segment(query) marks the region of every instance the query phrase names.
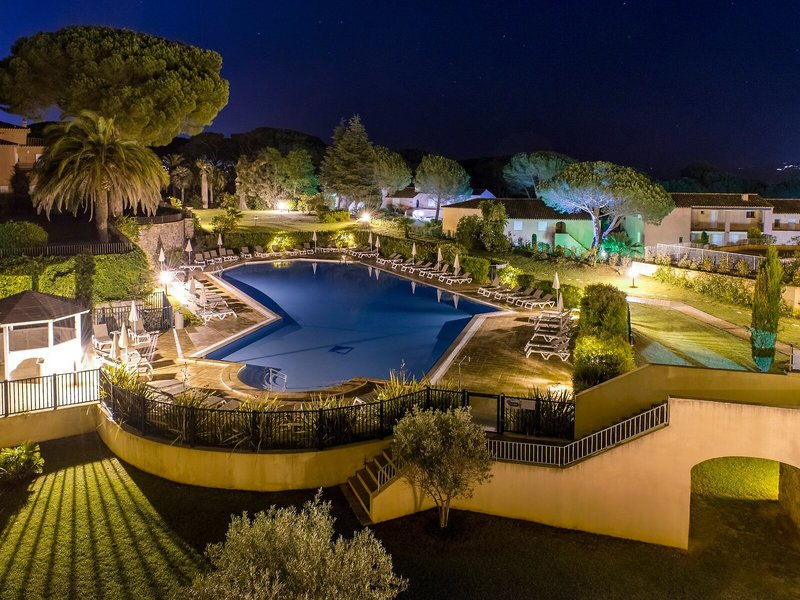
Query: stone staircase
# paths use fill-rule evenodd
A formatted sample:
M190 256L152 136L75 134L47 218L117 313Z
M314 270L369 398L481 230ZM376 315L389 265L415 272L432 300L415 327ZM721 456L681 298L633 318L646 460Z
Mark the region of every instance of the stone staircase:
M368 525L372 523L371 516L372 500L379 491L398 476L400 469L393 459L391 448L388 448L376 456L339 487L362 525Z

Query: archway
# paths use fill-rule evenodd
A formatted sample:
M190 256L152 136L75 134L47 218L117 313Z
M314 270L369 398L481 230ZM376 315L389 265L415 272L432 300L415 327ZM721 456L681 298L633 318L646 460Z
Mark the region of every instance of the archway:
M787 486L795 471L800 471L777 461L763 458L730 456L709 459L694 466L691 471L691 490L689 552L700 554L705 552L757 556L759 565L764 560L781 564L785 561L797 561L800 556L800 535L787 507L800 502L800 477Z
M561 221L558 221L555 226L555 233L562 234L566 233L566 226L565 222Z

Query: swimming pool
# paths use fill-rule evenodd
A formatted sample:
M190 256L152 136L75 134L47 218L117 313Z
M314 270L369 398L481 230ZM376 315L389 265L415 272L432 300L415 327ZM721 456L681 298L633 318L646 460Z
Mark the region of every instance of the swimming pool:
M220 275L224 280L280 316L280 320L265 326L208 354L207 358L248 364L239 377L250 386L266 388L266 368L286 375L286 390L311 390L325 388L359 377L387 379L392 370L421 378L437 361L476 314L497 311L493 307L468 300L431 286L415 283L390 273L362 265L298 260L281 262L247 264L226 270ZM275 380L277 387L283 388L283 382Z

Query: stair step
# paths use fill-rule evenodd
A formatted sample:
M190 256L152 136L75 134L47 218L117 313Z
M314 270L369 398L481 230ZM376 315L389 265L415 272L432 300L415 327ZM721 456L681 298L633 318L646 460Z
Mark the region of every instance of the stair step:
M378 486L376 479L372 477L366 468L363 468L356 472L356 477L361 481L363 485L366 489L369 494L377 490Z
M339 488L342 492L349 505L353 511L357 519L362 526L365 526L373 524L371 519L359 501L354 492L348 483L340 484Z
M366 464L365 467L370 477L376 482L378 481L378 474L380 469L378 465L373 461Z

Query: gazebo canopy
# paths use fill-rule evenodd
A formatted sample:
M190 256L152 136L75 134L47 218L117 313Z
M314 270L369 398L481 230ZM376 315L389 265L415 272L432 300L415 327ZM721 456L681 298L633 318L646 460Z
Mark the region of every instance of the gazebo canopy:
M42 293L28 290L5 298L0 300L0 326L16 325L59 320L71 316L88 312L90 309L83 307L79 301L50 294Z

